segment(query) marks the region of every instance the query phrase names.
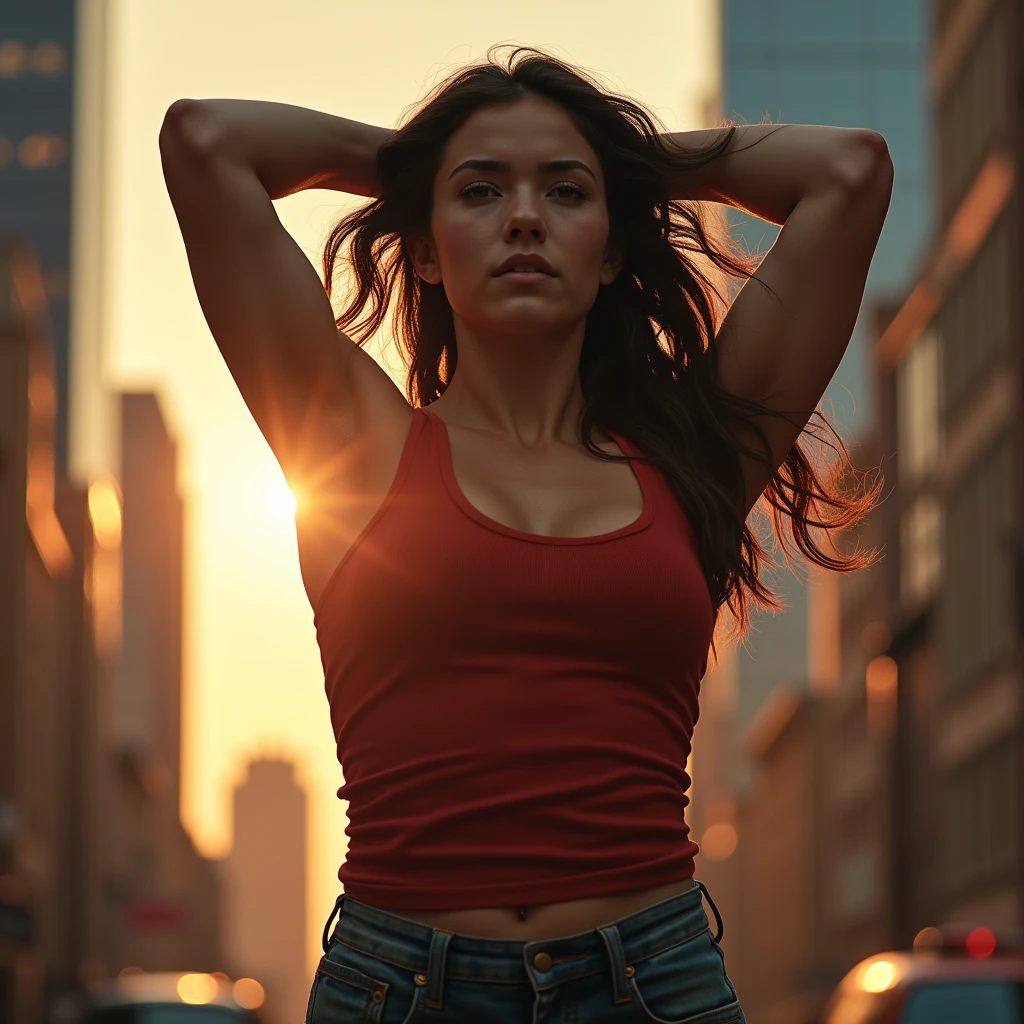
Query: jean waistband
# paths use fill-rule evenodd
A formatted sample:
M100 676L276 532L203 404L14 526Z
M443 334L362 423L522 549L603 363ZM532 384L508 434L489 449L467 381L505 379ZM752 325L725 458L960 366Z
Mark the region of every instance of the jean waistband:
M339 897L324 933L325 953L330 944L328 935L335 913L341 913L331 939L424 976L440 971L443 976L475 980L525 982L531 966L553 984L602 969L610 962L623 971L634 961L709 931L709 922L701 900L706 897L713 910L721 939L721 919L703 883L696 881L693 887L614 921L575 934L535 940L498 939L468 935L415 922L356 901L344 894Z

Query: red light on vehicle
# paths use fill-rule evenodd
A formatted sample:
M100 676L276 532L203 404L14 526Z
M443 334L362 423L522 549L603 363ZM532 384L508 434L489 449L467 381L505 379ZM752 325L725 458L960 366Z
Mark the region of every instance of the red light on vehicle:
M968 935L965 941L965 947L967 952L972 958L981 959L988 957L995 951L997 943L994 934L989 928L979 927L972 930Z

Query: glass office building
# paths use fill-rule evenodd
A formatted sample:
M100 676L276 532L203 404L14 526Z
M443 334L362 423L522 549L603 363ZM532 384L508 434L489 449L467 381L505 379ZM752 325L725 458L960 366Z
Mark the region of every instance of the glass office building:
M69 279L71 218L73 93L75 45L75 0L5 0L0 5L0 235L21 237L29 243L42 272L55 354L58 400L55 453L58 474L66 472L68 444L69 350Z
M825 124L876 129L886 138L896 171L892 203L869 276L860 320L847 353L827 392L824 406L847 444L855 444L875 416L868 319L873 302L902 297L914 279L934 222L928 74L930 7L927 0L722 0L722 115L743 124L759 122ZM776 588L789 607L776 616L753 614L750 653L739 651L739 726L745 725L777 682L807 679L807 597L802 583L783 569ZM731 219L748 247L764 252L776 238L777 228L735 212Z

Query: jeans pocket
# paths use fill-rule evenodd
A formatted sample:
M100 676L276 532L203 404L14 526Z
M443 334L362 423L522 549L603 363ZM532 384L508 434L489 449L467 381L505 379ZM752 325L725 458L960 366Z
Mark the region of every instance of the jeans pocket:
M743 1014L734 988L725 973L723 958L709 931L705 930L700 935L661 950L633 963L633 973L630 984L634 1004L640 1015L639 1020L652 1024L731 1024L743 1021Z
M373 1024L411 1024L419 1015L422 987L416 985L413 973L335 941L318 964L308 1004L306 1024L345 1024L349 1021L364 1021Z

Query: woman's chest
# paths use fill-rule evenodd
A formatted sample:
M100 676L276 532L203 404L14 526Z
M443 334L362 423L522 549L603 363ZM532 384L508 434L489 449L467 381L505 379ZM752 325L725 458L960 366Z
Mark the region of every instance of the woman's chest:
M514 445L479 439L473 432L448 428L449 449L441 452L443 469L457 501L465 501L482 516L512 530L543 537L566 538L592 537L613 532L638 521L644 510L645 496L639 479L629 463L602 460L582 448L559 444L542 452L533 452ZM614 442L598 446L614 455L622 452Z
M606 541L556 544L534 542L490 529L440 502L418 504L416 520L393 508L356 550L332 590L320 623L324 639L334 635L339 652L347 647L362 660L375 659L383 665L406 652L437 665L451 658L490 666L510 657L545 658L550 665L610 665L634 673L638 658L662 665L705 656L713 626L710 596L697 557L682 526L670 530L658 522Z

